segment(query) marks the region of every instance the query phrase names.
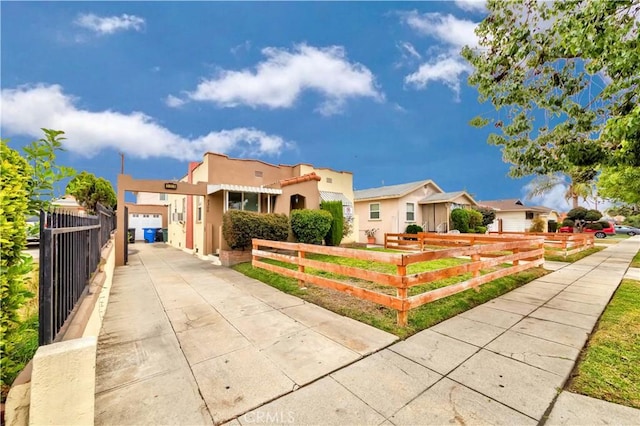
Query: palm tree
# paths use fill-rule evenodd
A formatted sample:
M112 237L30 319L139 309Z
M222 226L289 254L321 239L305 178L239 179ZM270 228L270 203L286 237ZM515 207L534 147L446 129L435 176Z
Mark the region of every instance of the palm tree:
M585 201L594 195L593 180L583 181L579 172L565 174L561 173L537 176L530 184L531 189L527 195L527 199L531 199L549 192L559 185L566 186L567 182L566 178L569 178L568 186L564 195L566 200L572 202L572 208L578 207L580 197Z

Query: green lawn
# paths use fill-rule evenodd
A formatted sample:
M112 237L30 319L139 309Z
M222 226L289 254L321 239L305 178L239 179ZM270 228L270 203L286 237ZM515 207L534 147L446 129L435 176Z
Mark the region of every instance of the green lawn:
M549 253L544 254L545 260L550 261L554 261L572 263L590 255L600 251L607 247L597 246L599 247L593 247L589 249L582 251L566 257L566 258L561 255L557 255Z
M639 268L640 268L640 250L634 257L630 266L632 267Z
M408 326L403 328L396 325L396 311L340 292L311 285L304 289L299 288L296 279L286 277L258 268L253 268L249 262L232 267L237 271L270 285L284 292L291 294L340 314L368 324L403 338L429 327L516 288L546 274L543 268L535 268L482 285L477 291L471 289L422 306L409 312ZM384 272L395 273L395 266L381 263L322 255L308 254L308 258ZM365 281L344 277L307 267L306 272L344 281L387 294L395 294L395 288L373 284ZM417 263L407 268L409 274L438 269L469 262L469 260L456 258ZM411 295L463 281L471 277L467 274L430 283L410 290ZM290 268L295 266L270 261Z
M604 312L595 331L581 357L568 388L571 391L631 407L640 408L640 281L624 280Z

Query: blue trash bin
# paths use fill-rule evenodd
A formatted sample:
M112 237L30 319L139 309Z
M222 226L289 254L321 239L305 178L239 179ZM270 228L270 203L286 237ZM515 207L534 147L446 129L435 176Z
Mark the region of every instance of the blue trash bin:
M145 242L149 243L153 243L155 239L156 232L156 228L143 228L144 234L144 238Z

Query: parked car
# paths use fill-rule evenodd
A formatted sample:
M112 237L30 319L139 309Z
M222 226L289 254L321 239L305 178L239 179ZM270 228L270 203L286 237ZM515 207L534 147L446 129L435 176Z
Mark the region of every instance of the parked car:
M625 234L630 236L639 235L640 235L640 229L638 228L633 227L625 225L616 225L614 226L615 230L615 234Z
M558 232L563 233L573 233L574 231L574 230L573 226L563 226L559 228L558 227Z
M613 222L606 222L610 226L599 229L590 229L588 224L583 228L583 232L588 233L594 233L595 237L600 239L604 238L608 235L615 235L616 231ZM602 224L605 222L596 222Z
M39 220L40 220L39 216L30 216L26 218L27 232L27 245L38 245L40 238L40 227Z

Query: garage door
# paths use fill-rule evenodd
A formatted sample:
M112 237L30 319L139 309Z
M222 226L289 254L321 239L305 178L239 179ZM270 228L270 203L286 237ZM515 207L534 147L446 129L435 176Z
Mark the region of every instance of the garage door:
M129 221L128 226L130 229L135 228L135 240L144 240L144 228L162 228L162 218L160 214L147 214L133 213L129 215Z

